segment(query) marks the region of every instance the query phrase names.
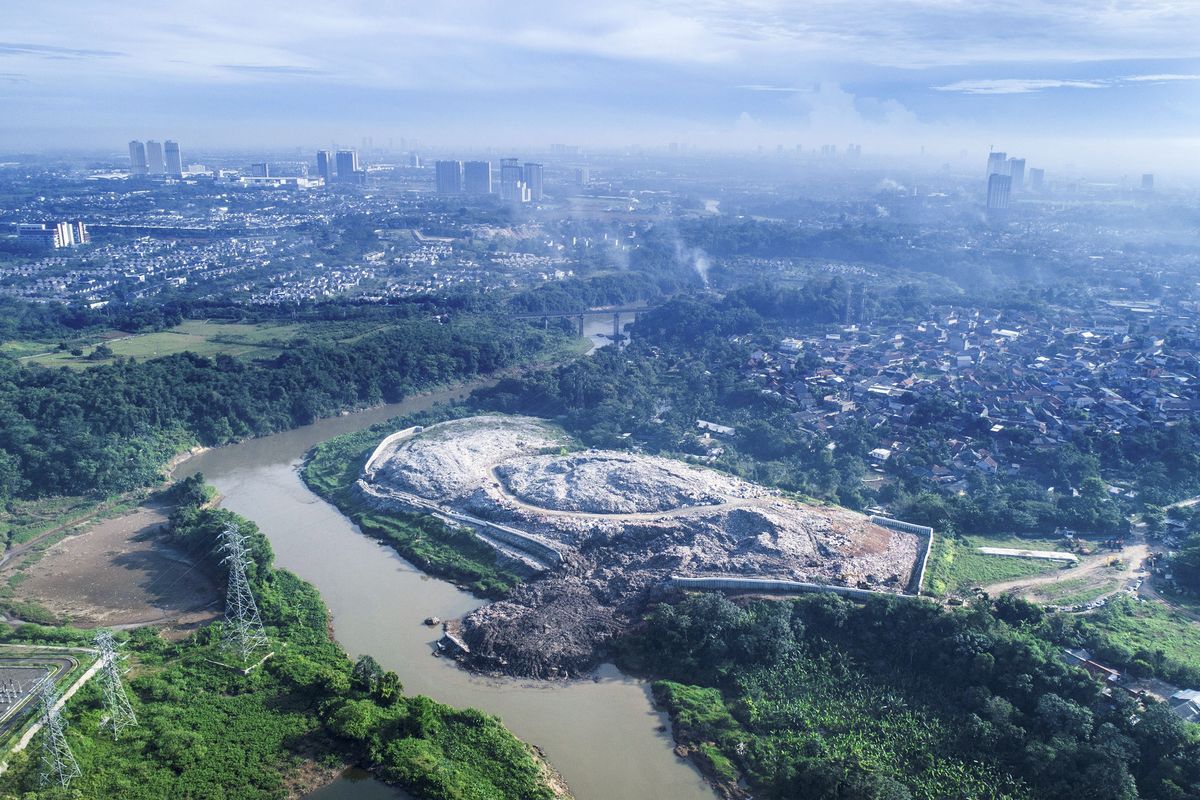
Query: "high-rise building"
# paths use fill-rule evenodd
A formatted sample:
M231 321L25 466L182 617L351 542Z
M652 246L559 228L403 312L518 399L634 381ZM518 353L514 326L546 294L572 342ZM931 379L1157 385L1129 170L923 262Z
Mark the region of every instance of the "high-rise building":
M251 164L250 173L252 177L261 177L265 178L270 176L269 164L266 162L259 162Z
M145 176L148 172L148 165L145 145L141 141L135 140L129 141L129 147L131 167L131 174L135 176Z
M19 244L27 247L44 248L54 248L59 247L56 228L51 228L43 224L19 224L18 229L17 240Z
M527 201L528 188L524 181L523 171L517 158L508 158L500 160L500 197L502 201L519 203Z
M1004 152L990 152L988 157L987 168L987 177L996 174L1007 175L1007 154Z
M90 236L87 231L86 226L81 220L75 223L63 222L48 224L19 224L18 229L18 242L24 245L39 248L57 249L77 246L90 242Z
M993 174L988 176L987 193L987 210L990 215L1002 213L1009 208L1013 178L1009 175Z
M409 166L413 168L420 168L422 164L420 155L416 153L411 153L409 159Z
M334 179L335 169L333 155L329 150L319 150L317 153L317 169L319 177L322 178L326 186L332 185Z
M176 178L182 178L183 174L183 164L179 144L171 140L166 140L164 144L164 149L166 173L170 176Z
M1026 163L1025 159L1011 158L1007 160L1008 174L1012 179L1012 186L1014 190L1022 190L1024 187L1024 180Z
M435 176L436 190L438 194L460 194L463 190L463 167L462 162L455 160L437 160L435 164Z
M1146 173L1141 176L1141 187L1143 191L1154 191L1154 175L1151 173Z
M68 222L60 222L54 225L56 242L56 247L73 247L77 244L75 240L75 228L73 224Z
M543 197L543 165L539 163L525 162L523 169L523 179L528 188L531 201L536 202L540 201Z
M466 193L472 195L488 195L492 193L492 170L490 161L469 161L464 163L464 188Z
M575 182L576 185L581 187L586 186L590 183L590 169L586 166L576 168L574 172Z
M158 142L154 140L146 140L145 146L148 168L148 173L152 175L163 175L165 171L165 166L162 145Z
M337 182L342 183L358 183L365 182L365 172L360 171L357 151L351 150L338 150L336 156L336 166Z
M1040 168L1030 168L1029 173L1031 191L1040 191L1043 189L1044 179L1044 169Z

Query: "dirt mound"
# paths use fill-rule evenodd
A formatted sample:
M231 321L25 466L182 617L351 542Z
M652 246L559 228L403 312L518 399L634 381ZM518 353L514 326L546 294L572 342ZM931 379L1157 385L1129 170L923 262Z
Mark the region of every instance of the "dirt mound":
M720 504L729 496L739 494L737 484L721 475L664 459L616 453L586 452L563 456L538 456L514 458L498 466L495 472L509 493L523 503L550 510L611 514L641 513L672 510L687 506Z

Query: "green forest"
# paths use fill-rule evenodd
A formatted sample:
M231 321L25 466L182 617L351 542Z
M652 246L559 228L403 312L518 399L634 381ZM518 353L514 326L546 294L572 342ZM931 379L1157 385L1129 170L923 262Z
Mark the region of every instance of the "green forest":
M79 371L21 366L8 359L0 359L0 499L72 494L109 495L156 483L168 458L192 445L215 445L295 427L342 410L398 401L414 391L509 367L529 359L560 340L561 334L484 315L469 314L446 319L396 317L383 329L345 345L297 338L274 359L253 361L221 355L212 358L186 353L143 361L128 359Z
M828 594L788 601L735 603L719 595L693 595L656 607L642 628L623 642L622 663L633 670L662 678L654 684L655 697L671 714L675 734L709 774L729 785L744 777L755 797L828 799L1043 798L1086 797L1101 800L1196 797L1200 790L1200 734L1156 702L1142 710L1123 691L1108 693L1084 671L1067 666L1059 656L1061 619L1045 618L1039 608L1011 597L950 612L920 601L887 598L857 604Z
M208 570L223 571L213 551L220 532L231 523L248 537L253 562L249 575L274 655L248 674L225 665L234 657L220 646L221 623L215 623L176 643L161 638L156 628L138 628L123 643L132 668L127 678L138 725L125 730L118 741L101 729L102 700L98 682L91 682L65 706L69 741L84 773L65 790L38 787L36 746L14 759L0 782L0 797L84 800L88 798L227 800L278 800L287 796L302 773L331 774L349 763L368 767L378 776L432 800L551 800L554 796L532 751L509 733L497 719L473 710L457 710L421 696L405 695L399 677L365 655L355 664L329 635L328 614L315 588L288 572L274 568L270 545L251 521L205 505L209 493L198 476L180 483L173 492L178 505L166 534L182 549L205 556ZM22 643L88 644L91 632L26 625L5 631L4 641Z

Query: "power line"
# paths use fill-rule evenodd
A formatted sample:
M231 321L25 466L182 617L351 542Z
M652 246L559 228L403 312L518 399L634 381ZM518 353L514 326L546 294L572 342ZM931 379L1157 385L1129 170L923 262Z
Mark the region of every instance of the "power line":
M81 770L66 740L65 731L67 725L57 706L59 698L52 678L47 674L38 688L41 710L42 738L42 754L40 780L43 786L54 782L66 788L71 780L81 775Z
M240 533L235 525L230 525L222 532L220 549L225 555L222 562L228 566L228 577L225 616L226 623L222 637L222 646L237 653L244 664L254 650L267 645L267 640L256 603L245 572L251 563L246 548L246 537Z
M112 729L113 736L116 740L124 728L137 724L136 716L132 708L122 680L124 656L117 653L115 641L110 631L100 629L95 636L94 641L99 653L99 658L102 665L100 675L104 697L104 706L108 716L102 723Z

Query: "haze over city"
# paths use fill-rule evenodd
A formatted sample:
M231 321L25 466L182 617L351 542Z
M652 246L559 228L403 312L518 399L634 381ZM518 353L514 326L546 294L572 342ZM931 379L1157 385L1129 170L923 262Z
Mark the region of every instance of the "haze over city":
M860 142L877 155L977 156L999 141L1041 160L1103 169L1118 160L1131 171L1192 172L1200 162L1200 57L1196 44L1200 7L1179 2L902 2L604 3L580 8L542 1L511 5L453 1L414 9L383 2L198 2L169 5L133 0L115 9L91 2L17 3L10 4L0 51L0 96L9 122L0 127L0 147L11 150L96 149L148 129L167 130L202 147L305 145L405 137L455 146L539 146L563 140L594 148L679 142L708 150Z
M0 40L0 800L1200 800L1200 3L1135 0L521 2L8 0Z

